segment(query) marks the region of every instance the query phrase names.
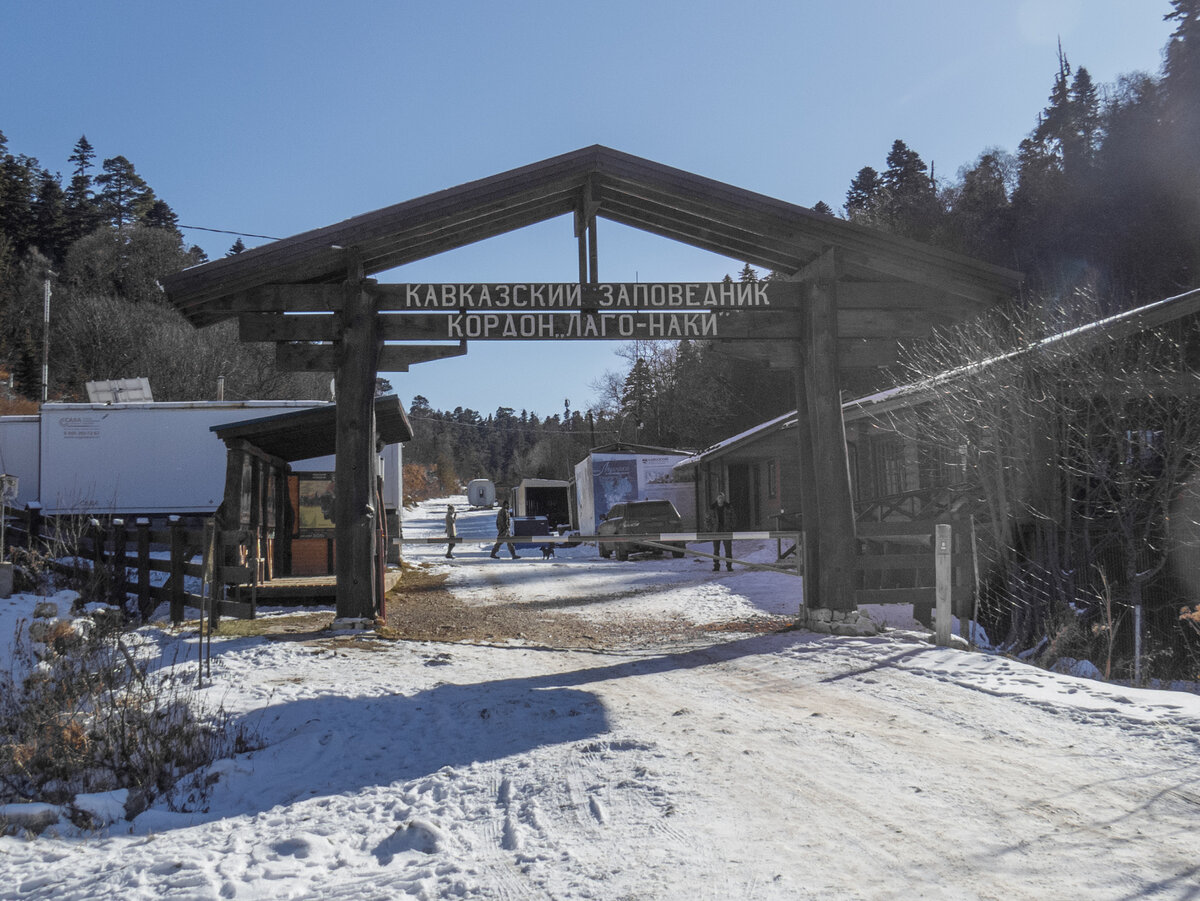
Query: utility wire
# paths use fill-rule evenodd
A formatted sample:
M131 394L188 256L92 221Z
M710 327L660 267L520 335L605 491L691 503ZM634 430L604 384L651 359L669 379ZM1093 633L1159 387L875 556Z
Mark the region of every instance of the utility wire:
M180 224L175 227L182 229L197 230L247 237L260 238L268 240L283 240L277 237L258 234L247 233L236 231Z

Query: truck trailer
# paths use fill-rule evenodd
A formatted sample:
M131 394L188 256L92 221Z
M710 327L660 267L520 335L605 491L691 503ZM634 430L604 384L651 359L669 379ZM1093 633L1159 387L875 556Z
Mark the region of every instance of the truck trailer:
M91 513L101 515L212 514L223 499L226 470L226 447L210 428L329 404L319 401L210 402L67 403L43 403L39 416L0 416L0 456L11 473L20 476L17 506L39 502L44 513L52 515ZM400 445L389 445L382 456L386 506L399 508ZM294 462L294 471L333 471L333 456Z
M571 514L570 483L562 480L536 479L524 479L513 491L513 508L515 516L522 517L545 516L550 530L555 531L562 527L571 528L573 524Z

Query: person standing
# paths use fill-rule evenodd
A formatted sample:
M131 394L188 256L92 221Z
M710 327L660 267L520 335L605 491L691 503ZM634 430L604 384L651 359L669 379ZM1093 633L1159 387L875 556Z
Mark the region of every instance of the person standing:
M725 493L718 493L716 500L710 506L710 529L716 533L730 532L732 528L732 507L727 501ZM724 544L724 559L727 571L732 571L732 543L730 538L713 539L713 571L719 571L721 559L721 545Z
M497 539L489 555L494 559L498 559L498 551L502 543L505 543L510 554L513 559L520 559L511 541L504 542L505 538L511 537L511 517L506 505L502 504L496 517Z
M453 549L456 543L454 539L457 537L456 524L457 514L455 508L452 504L448 504L445 516L445 528L447 537L449 541L445 557L449 559L453 558Z

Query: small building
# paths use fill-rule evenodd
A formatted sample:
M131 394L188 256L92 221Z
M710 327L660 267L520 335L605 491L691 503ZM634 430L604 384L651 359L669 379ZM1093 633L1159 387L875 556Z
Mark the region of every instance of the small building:
M212 427L212 431L226 446L227 465L221 507L221 529L247 529L262 550L258 556L265 562L261 577L333 574L336 560L333 515L333 475L330 457L336 442L336 406L329 405ZM376 478L376 503L384 512L376 542L381 549L391 547L386 537L398 534L402 493L399 445L411 439L413 432L398 398L393 395L376 398L374 406L379 449L396 448L396 453L382 455ZM291 464L306 461L303 469L295 472ZM313 468L312 461L326 461L325 467Z

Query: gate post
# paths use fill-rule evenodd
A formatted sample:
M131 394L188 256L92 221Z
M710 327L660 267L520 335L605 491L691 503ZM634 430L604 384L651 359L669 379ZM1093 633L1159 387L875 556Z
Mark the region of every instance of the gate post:
M807 328L804 340L805 398L797 398L797 405L807 404L810 427L816 502L815 517L804 511L805 531L815 536L819 586L818 602L821 607L846 612L856 608L853 584L857 548L838 372L837 281L839 262L836 248L830 248L817 262L809 282Z
M353 259L348 269L343 308L339 314L340 336L336 376L336 453L335 474L336 616L340 619L372 619L378 608L375 568L375 521L380 512L375 509L374 490L375 447L374 396L378 356L382 342L373 299L364 289L361 261Z

